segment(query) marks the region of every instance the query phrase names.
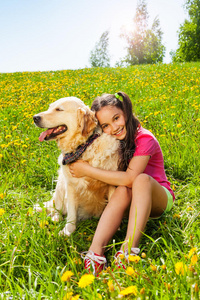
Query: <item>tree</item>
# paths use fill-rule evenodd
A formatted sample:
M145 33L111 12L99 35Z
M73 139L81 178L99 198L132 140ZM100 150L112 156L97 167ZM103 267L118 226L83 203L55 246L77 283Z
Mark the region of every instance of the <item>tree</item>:
M189 20L185 20L183 24L180 26L178 34L178 48L175 52L171 52L172 60L174 62L183 62L196 61L200 60L200 0L187 0L185 6L188 11L189 16Z
M110 56L108 51L109 39L109 31L105 31L101 36L99 41L100 42L96 43L94 50L91 51L90 56L90 62L92 67L109 67L110 65Z
M162 62L165 52L165 48L162 44L162 36L163 34L160 28L160 23L158 17L156 17L150 29L148 27L148 19L149 17L145 0L139 0L137 5L136 12L135 16L133 20L134 26L133 25L134 30L130 32L124 31L120 36L126 40L128 45L127 50L128 53L124 60L127 63L131 65L140 64L152 64Z

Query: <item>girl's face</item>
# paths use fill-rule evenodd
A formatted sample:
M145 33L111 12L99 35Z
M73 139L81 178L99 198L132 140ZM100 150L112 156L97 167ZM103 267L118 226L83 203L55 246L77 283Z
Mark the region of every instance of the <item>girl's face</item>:
M115 106L106 106L102 108L101 109L101 110L96 113L96 116L103 131L104 132L115 137L115 138L119 140L123 140L125 138L126 134L125 117L123 111Z

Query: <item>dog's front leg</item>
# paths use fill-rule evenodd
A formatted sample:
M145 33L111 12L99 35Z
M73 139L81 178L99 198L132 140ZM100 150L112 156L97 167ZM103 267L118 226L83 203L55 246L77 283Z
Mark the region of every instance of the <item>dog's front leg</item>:
M74 195L74 191L72 187L70 186L68 186L67 189L67 195L68 193L67 200L67 222L65 226L62 231L59 232L60 235L65 235L69 236L74 232L76 228L77 214L77 207L74 199L75 199Z

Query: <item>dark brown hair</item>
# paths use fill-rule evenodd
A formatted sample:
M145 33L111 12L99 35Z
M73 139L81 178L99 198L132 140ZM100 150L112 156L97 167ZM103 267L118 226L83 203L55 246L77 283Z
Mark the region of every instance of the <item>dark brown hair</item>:
M135 139L137 134L137 130L140 125L139 121L133 113L132 108L132 104L130 99L128 95L123 92L119 92L114 95L112 94L102 94L104 95L98 97L94 100L90 109L96 112L100 111L102 107L109 106L114 106L122 110L124 114L126 123L126 136L124 140L120 141L120 147L119 151L120 157L118 165L118 169L124 171L127 169L129 162L133 155L135 151L136 146L135 143ZM122 102L120 99L118 98L122 98Z

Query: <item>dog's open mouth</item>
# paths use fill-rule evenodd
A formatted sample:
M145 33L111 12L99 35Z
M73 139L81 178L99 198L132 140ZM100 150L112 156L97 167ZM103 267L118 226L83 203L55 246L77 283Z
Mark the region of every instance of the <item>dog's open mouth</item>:
M54 138L59 135L65 132L66 130L67 132L67 127L66 125L62 125L57 127L51 128L50 128L40 134L39 141L49 140Z

